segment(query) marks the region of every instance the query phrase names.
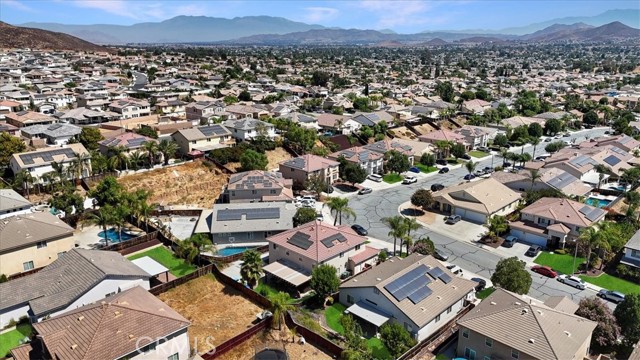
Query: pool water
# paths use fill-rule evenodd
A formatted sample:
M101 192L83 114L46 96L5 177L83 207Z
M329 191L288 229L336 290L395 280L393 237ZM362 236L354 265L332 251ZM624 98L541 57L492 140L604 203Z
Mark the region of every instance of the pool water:
M110 243L116 243L120 242L117 229L115 228L109 228L106 233L106 236ZM136 237L136 236L128 234L125 232L121 230L121 237L122 241L124 241L132 239ZM102 241L104 241L105 235L104 231L102 231L98 233L98 235Z
M597 206L599 208L607 207L612 201L611 200L592 198L591 197L587 199L585 203L588 205L593 206Z
M229 247L225 248L219 249L217 255L222 256L229 256L245 252L245 251L250 249L254 249L254 247Z

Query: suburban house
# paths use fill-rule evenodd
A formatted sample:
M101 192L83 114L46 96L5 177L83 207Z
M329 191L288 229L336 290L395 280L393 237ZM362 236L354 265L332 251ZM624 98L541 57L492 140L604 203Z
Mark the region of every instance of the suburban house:
M263 121L247 117L236 120L227 120L222 123L226 128L230 130L233 137L241 141L251 140L258 136L262 133L267 137L272 139L276 137L275 127L271 124Z
M445 213L459 215L465 220L482 224L487 222L490 217L497 215L503 216L512 213L516 208L521 198L520 194L514 191L492 178L489 178L476 181L467 182L452 186L433 193L435 203L434 207Z
M376 111L378 112L364 113L360 113L353 116L352 120L359 123L363 126L368 126L372 127L377 124L383 121L388 125L392 124L394 119L392 115L384 111Z
M194 151L207 152L218 148L222 148L231 146L236 143L231 137L231 132L223 126L218 124L211 125L179 130L170 135L178 145L182 154L188 154Z
M541 199L521 210L520 221L510 222L511 234L524 242L539 245L543 247L564 247L568 240L574 240L579 236L580 231L604 220L606 214L605 210L568 199L547 197Z
M340 285L339 302L347 307L346 313L353 315L358 321L366 335L375 335L383 324L390 321L400 324L418 341L424 340L450 321L464 308L472 297L476 283L454 275L443 265L433 257L414 253L405 258L394 257L348 280Z
M20 128L32 125L48 125L53 124L58 122L58 119L45 114L40 113L31 111L19 111L21 112L9 113L5 114L5 121L9 124Z
M627 135L622 134L622 135L611 136L607 136L599 137L587 140L579 144L580 148L594 146L599 147L614 146L619 148L625 151L630 153L637 149L640 145L640 142L631 137Z
M185 106L187 103L177 99L172 100L166 100L155 104L156 110L158 112L162 115L171 116L182 117L186 117Z
M439 142L445 141L464 145L466 150L470 149L471 144L467 140L466 136L457 132L445 129L435 130L423 135L421 135L417 138L421 141L429 143L434 145Z
M286 230L293 228L293 217L297 211L294 203L280 202L262 202L260 203L240 203L214 204L213 209L203 211L196 226L195 233L210 233L214 244L264 243L268 237Z
M294 198L292 188L293 180L285 178L280 172L270 172L259 170L252 170L231 175L228 183L223 193L222 198L223 202L232 203L267 202L294 202Z
M317 121L320 128L326 130L342 134L350 134L359 130L362 125L358 122L354 120L350 117L342 115L330 114L325 113L317 116Z
M266 110L251 106L238 104L234 104L226 107L225 112L233 115L237 118L249 118L258 119L263 116L269 116L269 112Z
M137 286L114 295L102 301L85 305L63 315L34 324L36 335L30 343L14 348L11 352L15 360L52 359L68 360L75 359L153 359L186 360L190 358L190 346L188 332L190 322L162 301L141 287Z
M303 127L307 128L320 129L320 126L316 117L310 115L297 112L292 112L278 117L286 119L298 124Z
M624 254L621 259L619 263L638 268L640 268L640 229L631 237L624 247Z
M143 151L144 143L152 141L154 142L157 140L132 132L125 132L118 135L111 137L105 139L98 142L100 151L104 155L109 155L110 150L121 147L125 149L128 154L134 151Z
M294 183L302 185L312 176L317 176L324 180L329 185L338 180L339 176L339 162L311 154L307 154L288 160L284 161L279 164L279 170L283 177L288 179L292 179Z
M6 100L0 100L0 119L4 119L6 114L13 112L17 112L21 111L22 106L23 105L18 102Z
M32 139L45 139L48 145L64 145L68 143L71 138L80 134L81 132L81 128L75 125L60 123L48 125L33 125L21 128L20 131L25 138Z
M197 102L189 104L185 106L185 111L187 119L193 121L197 121L198 123L202 120L208 120L212 117L217 116L222 116L225 110L225 106L224 103L215 101L197 101Z
M57 217L46 211L7 216L0 220L0 274L12 275L49 265L64 253L74 248L73 229ZM5 197L0 197L4 201Z
M47 317L54 317L136 286L141 286L149 290L149 279L150 275L116 252L75 248L70 250L39 272L0 284L0 322L0 327L6 326L10 321L28 317L32 323L38 322Z
M561 169L560 168L542 168L538 170L540 178L536 180L532 184L530 171L520 171L516 173L508 172L495 172L490 176L504 185L515 191L524 192L531 189L537 191L554 189L560 191L566 195L575 197L588 195L594 188L581 181L576 177L568 173Z
M458 320L459 332L456 356L472 360L488 359L555 359L560 360L589 358L589 350L592 334L598 323L573 315L579 306L565 297L553 296L543 303L527 296L520 296L499 288L471 311Z
M73 124L80 125L84 125L100 123L115 120L120 116L118 114L108 111L98 111L83 107L79 107L77 108L68 110L62 113L54 115L63 122L67 122Z
M458 129L453 130L453 132L463 136L465 138L464 142L469 144L470 148L485 147L487 146L488 141L493 139L497 133L498 129L485 127L468 125L464 125L464 126Z
M383 155L392 150L396 151L407 156L410 164L413 165L414 163L414 155L415 153L413 147L405 142L402 142L394 139L394 140L385 139L372 143L373 144L364 145L363 148L379 153Z
M141 117L150 115L150 105L147 101L138 99L130 98L120 99L109 104L109 110L118 114L121 119L127 119Z
M356 164L365 169L368 175L375 174L381 174L384 170L383 166L384 164L384 154L376 151L372 151L363 147L355 147L333 153L328 156L331 159L338 161L340 157L344 157L346 161Z
M541 118L519 116L515 116L502 120L498 127L504 129L509 128L513 129L520 126L528 126L533 123L537 123L544 127L546 120Z
M10 216L26 214L31 212L32 203L26 199L12 189L0 189L0 219L2 219ZM2 240L0 237L0 243ZM0 275L2 272L0 269Z
M483 115L486 110L491 109L491 103L480 99L475 99L471 100L463 101L461 110L463 113Z
M10 166L14 174L16 174L24 170L29 172L34 179L34 183L44 183L41 175L54 171L52 164L54 162L61 165L64 169L68 169L77 158L77 155L90 155L83 145L79 143L64 145L66 146L57 148L46 148L12 155L10 159ZM89 159L83 164L82 177L88 177L91 173L91 164ZM69 174L70 179L73 175Z

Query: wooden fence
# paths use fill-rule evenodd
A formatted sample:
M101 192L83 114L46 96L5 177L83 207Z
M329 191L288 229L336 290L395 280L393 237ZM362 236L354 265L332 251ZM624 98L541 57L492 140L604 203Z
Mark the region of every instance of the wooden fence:
M206 353L200 356L205 360L211 360L216 359L228 352L237 346L252 338L254 335L268 327L271 323L273 317L268 317L259 322L255 325L241 333L228 340L217 346L213 349Z
M303 326L295 322L290 313L288 311L285 317L285 322L290 329L295 328L298 335L304 337L305 341L318 348L326 352L331 355L335 358L340 358L340 357L344 349L332 342L326 338Z
M40 268L35 268L30 270L15 274L8 276L8 280L12 280L27 276L38 272L43 269L45 268L43 267L38 267Z
M118 174L115 172L107 172L109 173L98 174L87 177L81 179L81 186L87 191L89 191L92 185L96 182L98 182L109 176L118 177Z
M265 308L269 309L272 307L272 303L265 297L251 289L247 288L246 286L223 273L213 264L212 272L217 280L237 290L249 299Z
M120 252L128 248L144 243L148 242L152 240L157 240L159 232L155 231L148 234L142 235L138 237L132 239L117 243L112 243L109 245L100 248L100 250L111 251L115 251Z
M223 172L223 173L228 174L234 174L237 172L233 169L227 168L227 167L215 159L208 155L204 157L202 161L206 161L209 162L215 166Z
M207 274L211 274L213 269L216 265L210 264L197 269L192 273L168 282L154 287L149 290L149 292L156 296L167 291L185 283L192 280L200 277Z

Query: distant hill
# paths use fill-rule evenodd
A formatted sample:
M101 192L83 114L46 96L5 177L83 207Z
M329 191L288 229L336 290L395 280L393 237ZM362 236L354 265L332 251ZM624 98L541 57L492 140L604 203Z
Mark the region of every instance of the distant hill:
M460 43L500 43L506 41L504 40L496 37L480 36L473 36L475 37L464 38L457 41L455 42Z
M30 27L70 34L85 40L105 44L148 43L178 43L201 42L214 42L261 34L283 34L325 28L321 26L295 22L281 17L257 16L238 17L231 19L202 16L179 16L160 22L152 22L140 23L128 26L100 24L92 25L68 25L56 23L28 23L21 25Z
M418 46L440 46L449 44L448 42L442 39L438 38L435 38L428 41L418 44Z
M617 21L597 27L586 27L582 26L565 28L555 28L560 30L553 32L543 32L537 35L534 34L526 40L540 42L563 41L604 41L626 39L636 40L640 39L640 29L632 28Z
M112 50L83 40L66 34L37 29L13 26L0 21L0 48L25 48L55 50L68 50L83 51L110 52Z
M571 25L559 24L555 24L541 30L537 31L533 33L522 36L523 39L533 39L542 37L550 34L557 33L562 31L565 32L569 32L577 30L581 30L585 29L594 28L594 26L589 25L582 23L576 23Z

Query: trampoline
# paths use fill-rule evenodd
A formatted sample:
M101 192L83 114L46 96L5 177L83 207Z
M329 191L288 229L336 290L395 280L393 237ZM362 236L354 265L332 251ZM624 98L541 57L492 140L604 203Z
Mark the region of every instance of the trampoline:
M259 352L254 356L254 360L288 360L288 356L285 350L275 349L266 348Z

